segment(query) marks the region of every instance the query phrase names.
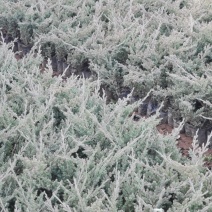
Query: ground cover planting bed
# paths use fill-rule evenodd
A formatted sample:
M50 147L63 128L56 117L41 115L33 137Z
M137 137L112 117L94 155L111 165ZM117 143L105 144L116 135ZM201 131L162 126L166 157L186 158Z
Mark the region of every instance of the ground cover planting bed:
M193 135L192 138L190 132L188 132L188 134L182 133L180 133L180 136L178 140L177 147L180 148L182 155L183 155L187 157L189 156L188 152L192 147ZM164 135L169 134L172 132L173 128L173 124L172 122L170 127L170 122L168 125L168 113L166 118L165 116L165 118L166 120L159 124L157 127L158 132ZM210 148L205 154L207 155L205 163L205 164L210 170L212 167L212 162L211 158L212 154L212 150ZM139 116L141 115L137 110L133 115L135 120L138 119L138 120L142 118L148 118L144 116L143 117ZM62 75L62 74L65 70L65 69L60 73L52 67L53 72L52 77ZM40 65L41 73L47 69L46 65L47 65L46 61L45 61ZM15 58L18 60L22 59L23 55L21 58L20 53L16 52L15 54ZM145 112L144 110L143 113L147 114L146 110ZM127 97L126 94L125 97ZM203 141L206 142L206 140ZM151 110L150 113L152 112Z
M0 48L0 211L63 211L84 212L117 211L121 212L160 211L174 212L191 211L212 211L212 140L211 135L212 125L212 5L210 0L171 0L163 1L146 0L118 1L102 0L80 0L76 1L58 0L0 0L0 23L1 41Z
M178 141L177 146L180 149L183 156L189 157L188 151L192 148L193 134L192 138L190 132L187 134L181 132L180 135L180 137L176 140ZM161 122L157 127L158 132L164 135L166 135L172 133L173 128L173 124L172 122L170 127L170 122L168 125L168 113L166 118L162 118L167 120L162 120L162 124ZM212 151L211 149L207 149L209 150L204 154L207 155L207 156L205 160L205 166L209 168L210 170L212 167L212 161L211 157L212 155ZM145 116L141 116L141 115L138 111L138 110L131 115L135 117L134 118L135 120L139 120L143 118L148 118ZM58 76L63 74L64 71L66 71L65 69L60 73L52 67L53 72L52 77ZM40 66L41 72L42 74L47 68L47 64L45 60ZM15 58L18 60L22 59L23 57L20 56L20 52L16 52L15 54ZM148 114L146 113L148 112L143 110L143 113ZM204 142L206 142L205 139ZM152 112L151 110L150 113Z

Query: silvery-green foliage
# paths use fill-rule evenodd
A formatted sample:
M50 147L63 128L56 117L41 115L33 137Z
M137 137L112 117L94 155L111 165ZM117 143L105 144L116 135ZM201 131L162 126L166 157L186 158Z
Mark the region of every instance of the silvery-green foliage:
M67 61L74 69L78 69L84 60L88 60L90 68L94 72L98 73L100 77L114 93L119 93L122 86L128 86L135 89L134 90L138 95L143 96L148 92L150 88L156 88L156 92L160 94L167 93L166 89L172 85L172 80L168 77L170 73L179 72L173 68L173 64L167 57L175 56L178 59L183 61L190 72L201 73L202 67L199 60L199 54L203 54L206 46L211 45L211 4L210 0L198 1L200 0L179 0L157 1L141 0L127 1L123 0L113 1L109 0L103 1L69 1L65 0L57 1L30 0L14 1L9 1L1 0L1 16L0 27L5 28L5 23L8 23L8 33L11 33L15 38L20 32L20 36L25 43L32 40L40 42L43 46L43 55L49 57L56 54L60 61L67 57ZM211 60L211 53L207 52L203 59L207 65ZM50 48L46 43L52 43L55 48Z
M106 104L106 98L99 96L100 80L91 81L72 76L65 81L61 77L53 78L50 62L46 71L41 74L39 68L41 57L40 50L35 59L33 50L22 60L16 61L12 50L8 50L8 46L3 43L0 47L0 83L1 87L0 100L1 105L0 118L0 211L89 211L151 211L155 208L162 208L168 211L198 210L205 211L212 210L210 189L212 176L210 171L203 167L203 154L208 148L198 149L194 142L194 149L190 152L191 160L182 157L176 145L176 141L180 129L176 129L172 135L165 136L157 133L156 126L159 122L156 118L157 114L147 119L135 122L130 115L134 107L138 106L139 102L130 105L126 104L128 99L119 100L116 104Z
M204 56L207 52L211 51L211 47L207 47L201 55L200 53L198 61L199 67L196 67L196 72L192 71L195 70L190 68L181 60L180 60L175 57L170 57L166 59L172 61L173 65L173 70L175 70L175 74L169 74L170 80L172 81L172 85L167 89L169 93L173 96L172 106L179 109L183 117L190 121L199 119L199 125L202 118L199 117L205 116L212 117L211 110L203 101L207 101L211 102L211 94L212 90L211 85L211 74L212 68L211 63L205 64ZM189 61L190 67L194 67L197 63L194 61Z
M98 96L99 82L91 83L71 77L65 84L62 79L51 78L51 71L40 75L39 68L41 57L34 59L31 53L22 61L16 61L12 53L3 45L1 49L1 122L1 185L1 210L10 211L15 200L15 211L151 211L155 208L163 208L170 211L211 211L211 173L202 171L202 157L198 148L194 148L194 154L191 153L192 160L182 159L175 145L173 136L159 136L154 128L158 122L154 117L135 124L128 116L135 105L126 105L126 99L115 104L107 105L104 99ZM172 95L175 99L174 109L179 109L188 118L199 115L211 117L210 110L193 112L193 100L208 101L211 97L210 79L211 43L211 26L210 1L135 1L28 1L1 1L1 28L8 26L7 31L15 38L19 33L26 45L32 39L40 41L43 46L43 55L49 57L56 52L59 58L63 58L67 51L69 63L76 67L87 58L90 62L90 67L98 73L103 83L109 85L117 94L122 84L142 90L142 96L153 87L159 88L158 93ZM161 92L161 88L169 88ZM206 71L207 77L203 78ZM29 25L31 30L28 34Z

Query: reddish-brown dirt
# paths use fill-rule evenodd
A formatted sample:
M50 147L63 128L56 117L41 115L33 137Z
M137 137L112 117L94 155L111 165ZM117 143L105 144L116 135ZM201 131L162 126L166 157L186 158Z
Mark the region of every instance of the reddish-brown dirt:
M176 140L178 141L177 146L179 148L180 148L182 155L186 157L189 157L189 149L193 148L192 147L193 138L189 136L185 135L187 134L180 133L180 138ZM173 128L167 124L166 124L162 123L164 124L159 124L157 127L158 132L164 135L166 135L172 133ZM212 169L212 149L210 149L206 152L205 157L206 155L205 162L205 166L209 168L210 169ZM142 119L140 118L148 118L145 116L140 116L137 111L137 108L129 115L132 116L135 121L138 121Z
M177 147L180 148L182 155L186 156L186 157L190 156L188 154L189 149L192 148L192 144L193 138L189 136L185 136L187 135L181 133L179 138L178 141ZM157 129L159 133L166 135L166 134L170 134L172 131L174 129L167 124L161 124L157 126ZM205 155L206 155L205 162L205 166L209 168L210 169L212 169L212 149L209 149Z
M188 152L189 150L192 146L192 140L193 138L189 136L187 136L184 134L180 134L180 139L179 137L177 146L181 149L183 155L188 156ZM172 131L174 129L167 124L161 124L157 126L157 129L159 133L166 135L166 134L170 134Z

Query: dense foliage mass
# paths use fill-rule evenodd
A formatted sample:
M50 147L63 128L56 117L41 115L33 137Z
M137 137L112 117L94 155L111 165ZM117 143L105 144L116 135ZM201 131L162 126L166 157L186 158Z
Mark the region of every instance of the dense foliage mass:
M210 110L201 100L211 100L211 84L200 86L192 86L190 80L193 76L208 80L206 76L211 75L212 52L211 48L212 40L212 4L210 0L170 0L166 1L138 0L127 1L123 0L114 1L104 0L99 1L89 0L70 1L64 0L59 1L27 0L12 1L1 0L0 14L0 26L7 42L15 38L21 39L21 44L18 49L27 52L27 48L36 43L42 45L42 56L52 59L53 69L62 72L69 64L70 66L67 72L68 77L71 73L82 74L95 77L99 76L102 81L102 86L110 92L110 99L116 101L126 87L134 89L134 94L137 98L144 97L151 88L155 89L154 94L159 101L166 100L179 121L183 118L197 127L203 127L205 121L200 115L207 116L212 115ZM184 79L176 78L176 74Z
M0 162L0 211L74 211L79 212L120 211L152 211L157 208L166 211L192 211L212 211L212 172L203 167L205 153L210 143L210 138L200 149L197 141L198 133L194 139L193 148L189 153L190 159L184 158L176 147L176 140L182 127L175 129L171 135L159 135L155 127L159 123L159 110L151 117L135 122L131 116L132 110L144 103L140 101L129 104L134 99L144 98L152 88L150 100L158 103L165 101L163 110L170 109L175 120L180 121L184 118L185 122L197 127L209 125L204 133L211 131L212 103L212 5L210 0L169 0L165 1L139 0L130 1L122 0L113 1L109 0L81 0L77 1L69 0L0 0L0 27L2 32L0 51ZM19 50L25 57L17 62L14 53ZM53 73L63 74L58 77L51 77Z

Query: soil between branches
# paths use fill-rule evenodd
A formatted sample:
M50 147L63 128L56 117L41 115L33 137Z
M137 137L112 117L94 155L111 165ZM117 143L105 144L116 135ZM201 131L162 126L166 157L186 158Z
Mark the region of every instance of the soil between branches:
M192 148L192 144L193 138L184 134L185 133L180 133L180 138L176 140L178 141L177 147L180 149L183 156L189 157L189 155L188 153L190 148ZM164 135L170 134L172 131L174 129L167 124L159 124L157 127L158 132ZM212 169L212 149L209 149L206 153L206 157L205 166L210 169Z

